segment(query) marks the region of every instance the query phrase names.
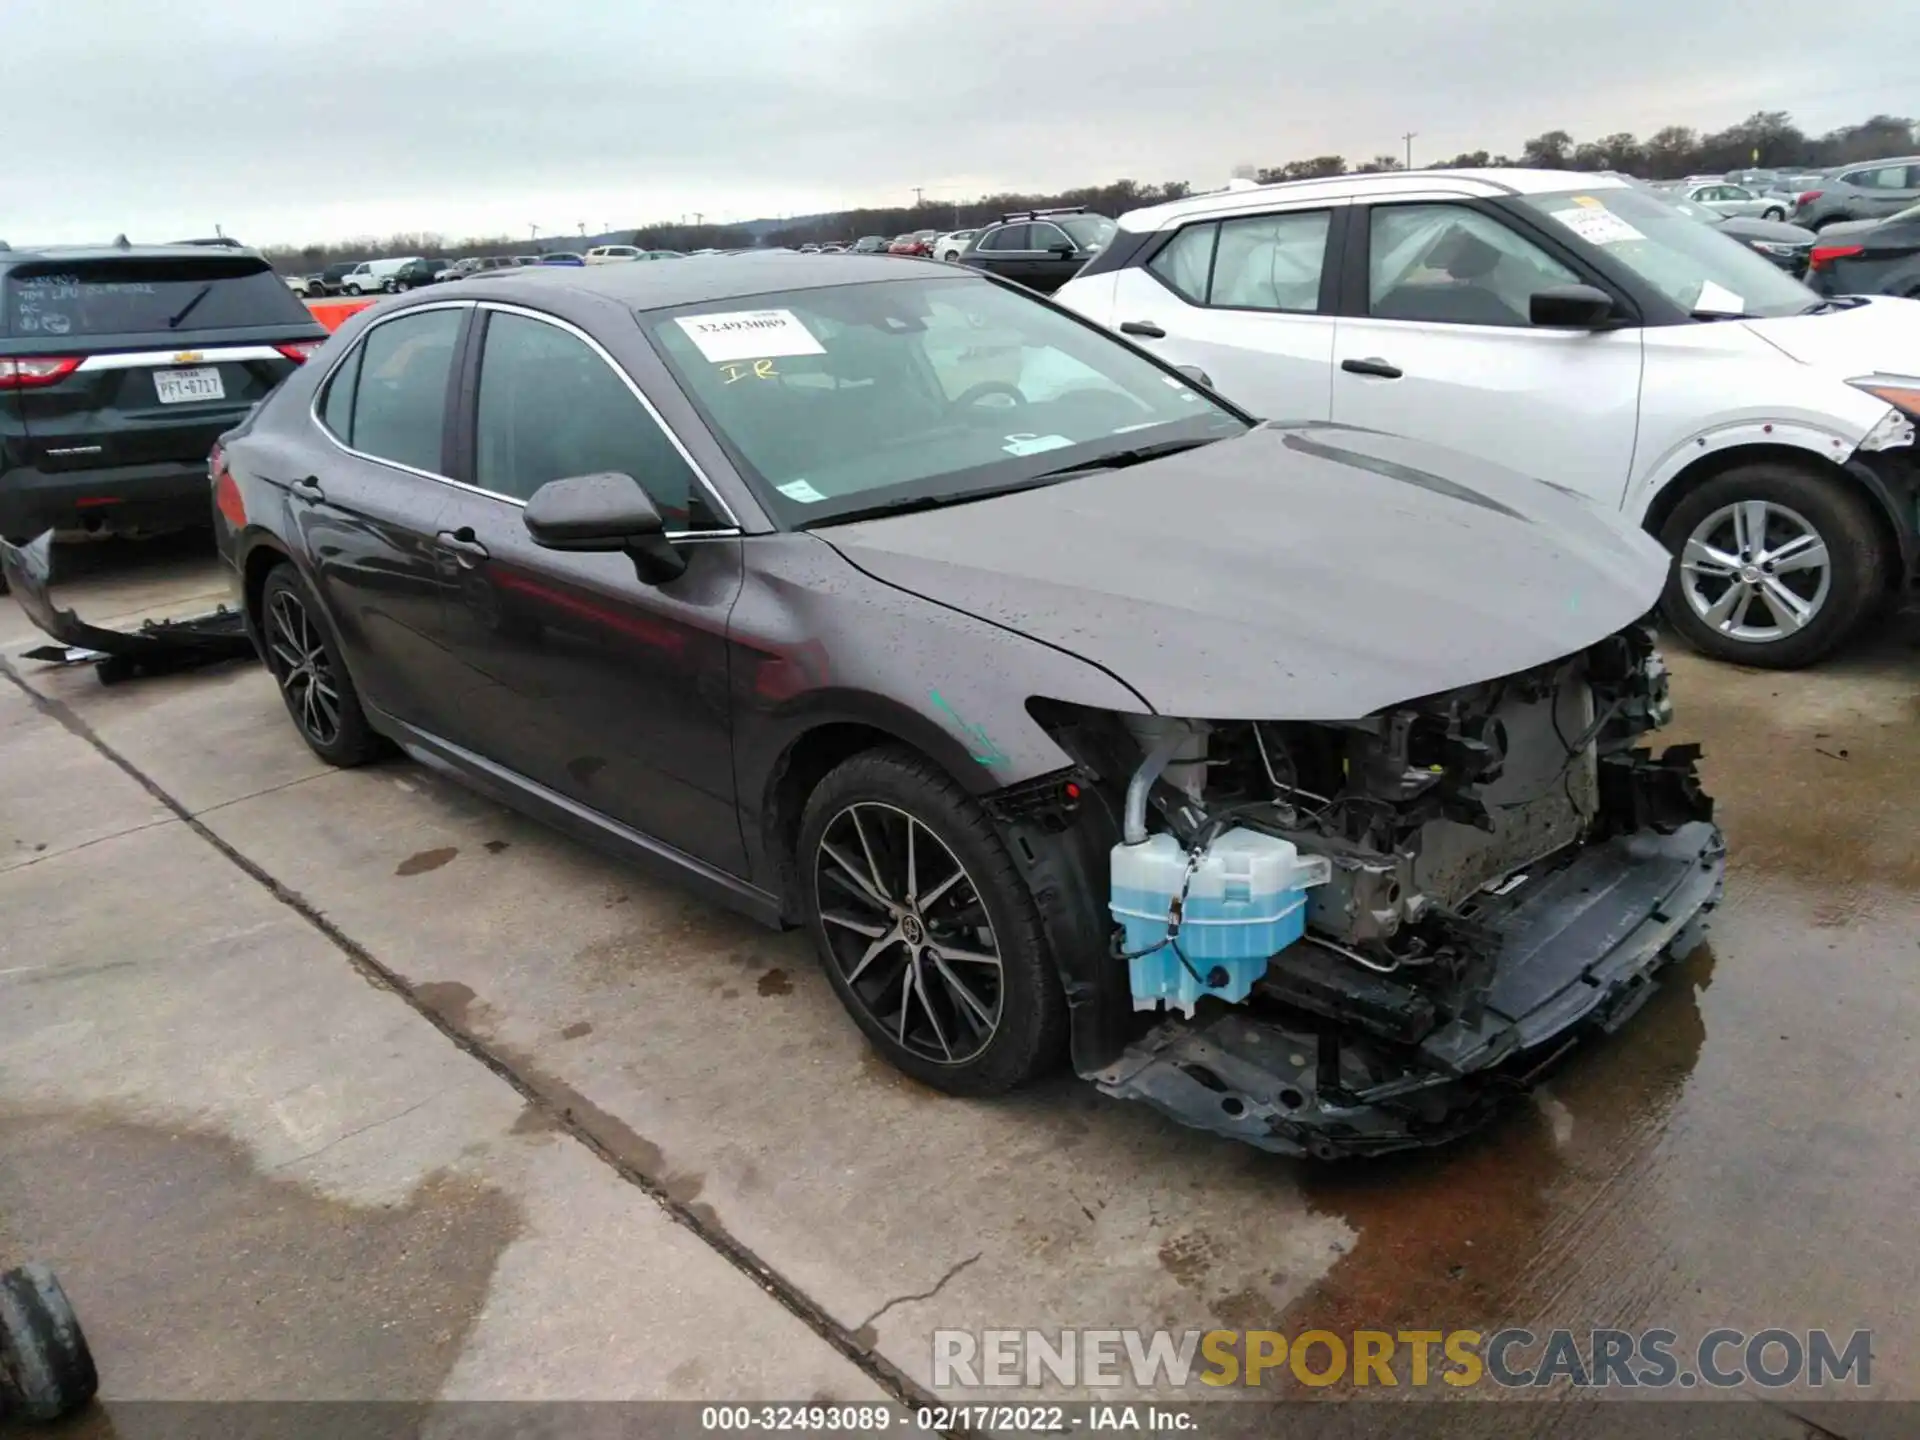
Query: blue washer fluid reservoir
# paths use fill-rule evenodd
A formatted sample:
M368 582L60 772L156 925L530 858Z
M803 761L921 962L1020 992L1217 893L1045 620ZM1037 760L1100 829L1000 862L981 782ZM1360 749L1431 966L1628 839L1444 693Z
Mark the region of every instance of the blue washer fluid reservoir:
M1123 930L1135 1010L1176 1007L1191 1018L1198 998L1208 994L1233 1003L1243 1002L1266 969L1269 957L1298 940L1304 932L1307 889L1330 879L1331 863L1324 856L1302 856L1291 842L1249 829L1233 828L1216 837L1194 863L1191 853L1171 833L1156 833L1139 845L1118 844L1111 850L1111 913ZM1169 942L1171 912L1185 890L1179 928ZM1215 971L1224 973L1224 984L1206 984Z

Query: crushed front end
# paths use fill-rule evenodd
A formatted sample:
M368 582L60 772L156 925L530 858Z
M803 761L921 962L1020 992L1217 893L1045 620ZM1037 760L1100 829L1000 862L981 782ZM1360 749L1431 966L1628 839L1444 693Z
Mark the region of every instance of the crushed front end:
M1119 925L1099 961L1062 962L1075 1020L1075 1067L1111 1095L1144 1100L1183 1122L1282 1153L1334 1158L1442 1142L1471 1128L1585 1035L1617 1028L1646 1000L1662 965L1693 950L1722 891L1725 847L1695 773L1696 747L1676 746L1655 757L1642 740L1670 717L1666 674L1649 630L1637 625L1557 662L1351 720L1266 722L1119 716L1035 702L1035 713L1077 760L1078 813L1054 834L1079 833L1080 862L1058 868L1098 874L1096 833L1110 838L1116 877L1134 844L1186 855L1185 881L1159 926L1142 929L1137 895L1113 902ZM1255 966L1198 962L1198 901L1217 845L1293 846L1304 933ZM1141 992L1142 954L1160 966L1161 990Z

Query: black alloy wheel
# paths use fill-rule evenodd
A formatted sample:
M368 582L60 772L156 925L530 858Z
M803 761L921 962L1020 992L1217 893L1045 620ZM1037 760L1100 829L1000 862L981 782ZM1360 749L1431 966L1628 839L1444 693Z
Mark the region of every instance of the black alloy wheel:
M949 776L914 751L884 748L854 756L826 777L809 799L796 851L806 920L830 983L860 1028L893 1065L925 1083L953 1094L982 1095L1013 1089L1052 1068L1065 1046L1065 1000L1032 898L991 819Z
M893 1036L896 1044L931 1064L960 1065L984 1052L1000 1025L1005 999L999 948L976 882L947 847L908 812L877 802L856 802L829 820L815 855L815 889L821 900L820 915L840 978L871 1019Z
M258 622L268 665L298 732L316 754L333 765L345 767L361 764L379 754L380 744L368 721L315 600L289 563L272 570L262 589Z

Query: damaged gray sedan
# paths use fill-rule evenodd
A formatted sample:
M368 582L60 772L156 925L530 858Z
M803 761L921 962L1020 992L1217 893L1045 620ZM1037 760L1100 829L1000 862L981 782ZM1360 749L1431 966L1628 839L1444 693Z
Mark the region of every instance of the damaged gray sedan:
M336 765L368 760L388 744L611 851L671 871L765 922L807 927L834 989L871 1043L904 1072L957 1095L1002 1092L1070 1061L1103 1090L1269 1150L1331 1158L1441 1142L1478 1122L1580 1038L1627 1021L1668 961L1694 946L1720 893L1724 851L1686 746L1655 755L1644 741L1669 717L1666 675L1644 623L1667 573L1664 551L1556 487L1376 432L1260 423L1115 337L999 280L910 261L805 256L473 278L450 300L428 291L358 316L215 452L215 522L249 628L307 744Z

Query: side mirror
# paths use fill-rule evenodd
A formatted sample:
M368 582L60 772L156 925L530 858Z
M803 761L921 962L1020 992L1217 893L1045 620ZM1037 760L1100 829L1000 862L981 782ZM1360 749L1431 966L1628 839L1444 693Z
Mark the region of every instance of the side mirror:
M1176 371L1194 383L1209 390L1213 389L1210 377L1201 367L1191 365L1175 365Z
M1075 247L1071 243L1061 242L1050 247L1050 253L1059 258L1071 258L1075 251Z
M616 471L556 479L541 486L527 502L522 519L531 539L543 548L568 552L625 552L631 556L641 581L657 585L678 577L686 568L685 559L665 540L663 518L642 487L630 476Z
M1582 284L1570 284L1548 288L1531 294L1529 304L1529 318L1532 325L1550 328L1590 329L1604 328L1616 317L1613 298L1598 288Z

